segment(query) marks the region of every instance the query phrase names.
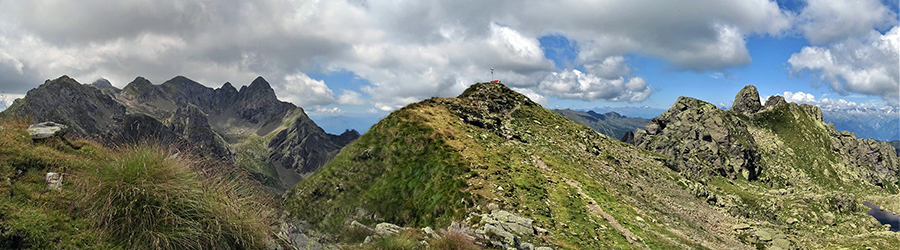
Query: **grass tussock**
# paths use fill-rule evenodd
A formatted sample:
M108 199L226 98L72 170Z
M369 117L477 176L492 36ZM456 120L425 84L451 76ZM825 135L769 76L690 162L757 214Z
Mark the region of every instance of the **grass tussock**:
M465 250L484 249L475 243L475 238L467 234L461 230L455 230L451 228L440 230L440 238L433 238L428 241L429 245L429 249L438 250Z
M244 193L250 190L239 182L227 180L223 177L211 177L196 173L190 167L198 162L170 156L166 151L150 145L124 149L120 158L98 167L95 173L85 176L84 207L92 221L105 232L110 240L129 249L236 249L259 248L263 247L268 227L268 210Z
M0 249L262 249L272 230L275 203L242 173L206 160L196 159L184 152L175 157L170 150L155 144L133 145L110 149L90 141L74 140L73 147L59 139L44 140L33 143L25 130L29 121L22 119L0 119L0 194ZM63 179L62 190L47 190L43 176L48 172L62 173Z

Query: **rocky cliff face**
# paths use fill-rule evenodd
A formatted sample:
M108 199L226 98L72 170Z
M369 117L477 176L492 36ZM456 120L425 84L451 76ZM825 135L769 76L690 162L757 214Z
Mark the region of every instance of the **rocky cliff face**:
M293 121L292 126L277 133L268 143L269 153L268 160L276 166L293 172L304 178L315 172L327 163L345 146L359 137L359 133L354 130L349 130L339 135L328 134L311 120L307 115L303 113ZM289 187L294 185L299 179L295 181L289 181L285 184Z
M171 118L167 120L167 127L176 134L181 136L184 141L191 142L192 147L196 148L200 151L208 152L212 155L216 156L221 160L226 162L233 163L235 159L235 154L222 137L212 129L207 119L207 115L196 106L188 104L187 106L178 108Z

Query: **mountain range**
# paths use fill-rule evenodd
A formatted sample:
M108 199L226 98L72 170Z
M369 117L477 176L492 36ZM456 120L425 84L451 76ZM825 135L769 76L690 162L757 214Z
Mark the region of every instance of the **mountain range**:
M285 189L325 164L339 149L359 136L358 132L349 130L341 135L327 134L310 119L302 109L290 103L279 101L269 83L261 76L239 90L227 82L215 90L180 75L157 85L140 76L119 90L103 79L84 85L67 76L61 76L29 91L25 98L18 99L0 115L10 117L28 117L35 122L52 121L69 126L70 134L111 144L135 143L150 140L173 145L181 150L195 152L208 158L233 163L247 170L260 181L276 189ZM297 152L286 157L283 152Z
M0 114L5 120L20 117L69 125L67 137L82 138L115 148L157 141L178 151L234 166L273 191L277 203L251 209L230 205L219 211L282 211L254 223L257 229L237 232L267 234L266 249L654 249L890 249L900 244L900 236L868 213L870 204L884 211L900 211L900 158L890 143L861 138L825 122L820 107L791 103L776 95L762 103L755 87L749 85L736 94L733 106L727 110L691 97L680 97L668 110L649 120L605 113L547 109L500 82L476 83L454 98L433 98L410 104L381 119L363 135L351 129L339 135L325 133L301 108L278 100L269 84L261 77L238 90L228 82L216 90L180 76L158 85L139 77L120 90L101 80L85 85L65 76L45 82ZM87 166L103 161L97 155L112 154L80 140L81 148L56 145L54 141L27 141L23 125L0 129L0 136L14 142L0 141L0 172L10 179L0 189L14 199L0 201L0 246L18 249L92 239L93 233L116 232L78 219L67 214L106 207L104 200L89 206L70 200L96 184L145 183L147 179L94 182L94 175L106 176L118 171L139 173L125 177L142 179L148 171L146 162L105 164L104 172ZM159 189L148 193L141 188L123 188L124 202L108 206L124 206L133 218L156 222L155 211L181 211L192 202L139 203L160 207L144 211L130 205L139 201L181 199ZM44 195L44 169L77 168L66 179L77 184L62 187L62 195ZM96 240L111 248L126 248L143 239L116 235ZM203 221L232 214L188 215ZM61 200L61 206L31 207L47 203L47 197ZM238 219L201 225L232 225ZM215 243L239 240L209 236ZM78 231L59 221L77 223ZM43 239L41 235L53 235L61 240Z
M889 143L857 138L851 132L839 132L824 122L819 107L789 103L776 95L762 106L755 88L750 85L737 94L734 108L724 111L709 103L687 97L680 98L671 108L634 133L634 146L604 135L544 108L500 83L477 83L455 98L433 98L396 110L339 153L333 161L286 193L286 208L320 232L340 234L361 226L388 223L414 228L454 225L456 221L468 227L468 234L492 247L524 249L535 246L551 246L555 249L770 249L863 247L888 248L900 242L900 238L884 229L861 205L862 200L883 204L884 209L898 211L898 158ZM325 236L322 241L341 243Z

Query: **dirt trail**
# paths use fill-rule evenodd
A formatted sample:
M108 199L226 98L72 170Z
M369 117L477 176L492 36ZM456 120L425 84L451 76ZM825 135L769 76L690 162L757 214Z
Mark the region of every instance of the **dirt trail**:
M593 198L584 193L578 183L572 181L564 178L565 182L576 189L579 194L585 199L589 200L589 204L587 205L591 213L596 214L602 217L609 222L611 226L622 233L628 241L630 243L643 249L650 249L641 242L642 240L638 238L635 234L620 224L614 217L602 210L602 209Z
M602 210L602 209L593 198L586 194L577 183L566 178L562 178L566 183L576 189L583 199L590 200L587 206L590 212L608 221L611 226L622 234L626 238L628 242L642 249L650 249L632 232L623 226L611 215ZM531 156L538 167L545 171L551 171L542 160L535 156Z

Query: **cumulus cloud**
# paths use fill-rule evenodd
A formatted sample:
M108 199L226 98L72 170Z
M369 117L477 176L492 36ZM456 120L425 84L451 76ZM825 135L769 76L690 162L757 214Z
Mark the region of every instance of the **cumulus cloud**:
M840 110L845 109L868 108L876 108L877 105L873 103L858 103L842 99L824 98L818 99L813 95L808 93L800 92L792 93L794 92L784 92L783 97L789 102L810 104L817 106L825 110Z
M798 53L793 54L788 61L792 73L809 73L827 84L835 91L845 95L853 92L868 95L879 96L893 106L900 105L900 61L900 27L896 26L883 35L873 30L867 36L860 38L851 38L823 47L815 46L805 47Z
M897 14L878 0L860 0L854 1L832 0L807 0L806 5L798 16L798 27L803 34L812 44L821 44L829 42L842 40L848 37L865 36L873 29L882 29L891 27L898 23Z
M640 102L646 99L652 92L651 88L646 84L645 80L639 77L634 77L627 79L623 77L608 79L591 74L587 74L577 70L568 70L557 73L553 73L540 82L539 89L543 92L560 98L577 99L588 101L600 100L616 102L622 101L633 102Z
M323 81L311 79L310 77L302 73L298 73L285 76L283 84L277 85L274 87L279 98L286 100L302 107L309 105L321 105L334 103L336 100L334 93Z
M362 97L359 93L351 90L348 90L344 89L343 91L342 89L342 94L338 97L337 102L337 103L341 104L354 105L361 105L365 103L365 102Z

